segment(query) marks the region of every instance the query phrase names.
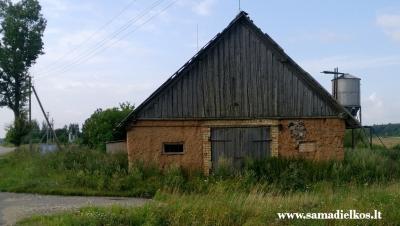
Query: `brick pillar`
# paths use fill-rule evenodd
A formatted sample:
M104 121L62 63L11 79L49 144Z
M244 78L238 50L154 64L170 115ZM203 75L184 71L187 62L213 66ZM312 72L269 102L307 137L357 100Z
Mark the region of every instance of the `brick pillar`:
M211 166L212 168L211 155L211 143L210 139L211 133L211 129L208 127L203 127L201 132L202 134L202 140L203 158L203 169L204 175L208 176L210 172Z
M271 137L272 141L271 148L271 156L274 157L278 157L279 155L279 145L278 147L279 141L279 130L278 126L272 126L271 129Z
M132 163L130 155L131 155L130 152L130 140L129 131L126 131L126 147L127 151L128 163L128 168L131 169L132 167Z

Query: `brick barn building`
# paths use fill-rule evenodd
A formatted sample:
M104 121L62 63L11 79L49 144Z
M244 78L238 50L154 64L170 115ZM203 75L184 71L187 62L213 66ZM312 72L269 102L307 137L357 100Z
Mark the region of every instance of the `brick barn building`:
M174 164L190 170L201 170L207 175L214 169L218 167L218 163L223 159L237 166L241 165L246 158L262 159L268 156L291 157L299 157L315 160L343 159L344 153L343 141L346 128L359 127L358 121L347 111L309 74L293 61L271 37L264 33L250 20L245 12L241 12L223 31L214 38L124 120L121 124L127 130L127 150L130 163L140 161L155 163L163 167Z

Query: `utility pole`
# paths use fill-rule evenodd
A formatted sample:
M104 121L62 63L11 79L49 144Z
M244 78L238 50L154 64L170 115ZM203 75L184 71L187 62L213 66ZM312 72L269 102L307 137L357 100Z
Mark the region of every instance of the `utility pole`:
M51 137L50 132L50 126L48 125L46 129L46 144L47 144L51 143L49 141ZM49 112L46 113L46 114L46 115L49 120L50 116Z
M31 99L32 95L32 79L30 75L28 75L29 81L29 124L30 128L29 135L29 150L31 153L33 149L32 144L32 103Z
M51 122L52 128L54 128L54 120L52 117ZM53 143L55 139L55 134L51 139L52 144Z
M52 126L50 123L48 116L47 116L45 111L39 98L34 86L32 86L32 89L36 98L38 102L42 112L45 118L50 130L51 130L53 136L54 136L58 149L61 151L62 149L58 139Z

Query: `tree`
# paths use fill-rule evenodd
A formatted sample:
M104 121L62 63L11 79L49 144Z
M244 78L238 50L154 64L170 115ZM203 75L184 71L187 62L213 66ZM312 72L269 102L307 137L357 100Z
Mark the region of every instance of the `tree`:
M42 135L41 132L40 127L37 121L35 120L31 120L33 121L29 124L24 115L24 117L17 118L14 122L14 123L6 128L7 133L6 134L5 140L7 143L11 143L17 146L21 144L28 144L29 142L29 133L31 133L31 137L34 142L39 142L40 139Z
M17 146L21 145L26 140L27 136L31 130L32 128L31 129L32 126L27 122L26 117L20 117L15 119L14 123L11 125L6 129L7 131L5 139L7 143L11 143Z
M29 69L36 61L39 55L43 54L43 45L42 38L46 25L46 21L41 13L41 6L37 0L22 0L15 3L9 0L0 0L0 38L0 107L6 106L11 109L14 113L15 122L23 120L22 114L24 114L26 104L29 93Z
M116 131L114 130L117 124L123 120L130 112L134 110L134 106L128 103L123 103L118 107L116 107L104 110L98 108L84 123L82 129L82 142L92 148L100 149L105 150L105 142L110 141L117 140L121 140L125 139L125 134L121 131Z
M68 128L66 125L62 128L55 129L55 133L60 143L64 144L68 143Z

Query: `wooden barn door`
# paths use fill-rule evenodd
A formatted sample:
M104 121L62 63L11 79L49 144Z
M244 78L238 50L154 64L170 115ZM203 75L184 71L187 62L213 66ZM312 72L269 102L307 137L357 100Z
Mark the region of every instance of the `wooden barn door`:
M270 127L237 127L233 128L211 128L211 140L212 162L212 166L213 170L217 169L220 162L225 161L233 164L235 168L239 168L243 166L244 161L246 158L257 159L265 158L270 155L271 144L270 131Z

